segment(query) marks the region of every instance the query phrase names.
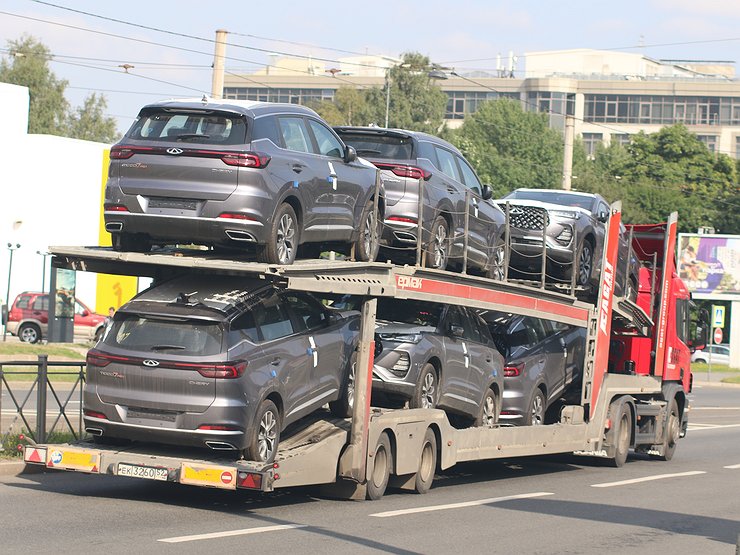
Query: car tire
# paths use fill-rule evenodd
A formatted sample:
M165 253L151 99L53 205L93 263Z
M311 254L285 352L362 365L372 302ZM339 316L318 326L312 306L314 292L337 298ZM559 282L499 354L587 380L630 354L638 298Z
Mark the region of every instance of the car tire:
M269 400L265 400L260 405L254 420L255 424L251 430L247 445L244 451L244 455L247 460L268 463L273 462L278 449L281 427L281 417L275 404Z
M446 269L449 257L450 242L449 233L449 227L445 218L441 216L437 216L434 221L431 230L431 236L426 248L426 258L425 267L430 268L444 270Z
M546 405L545 395L541 388L537 387L534 391L525 416L525 425L541 425L545 423Z
M368 468L369 472L366 489L366 498L369 500L377 500L383 497L388 485L392 464L392 452L390 440L387 433L383 432L380 436L376 445L372 459L372 468Z
M697 358L692 362L701 363L707 364L708 362L709 361L702 358Z
M145 253L151 251L152 244L146 235L125 233L112 234L112 244L115 251L122 252L134 252Z
M291 205L283 202L277 210L269 226L267 243L260 248L259 257L261 262L272 264L291 265L295 259L299 241L300 233L298 226L298 221L294 210Z
M356 261L365 262L373 262L377 257L379 249L380 229L380 222L375 212L375 202L370 199L364 209L360 221L360 228L357 239L354 244L354 255Z
M418 494L425 494L430 490L434 479L436 469L437 457L437 441L434 431L430 428L428 428L423 439L421 451L419 459L419 466L415 478L415 489Z
M439 398L439 379L437 371L431 363L427 363L423 367L414 390L414 392L409 404L411 408L436 408Z
M20 326L17 334L19 338L22 342L31 343L33 344L38 342L41 340L42 336L39 326L31 323L27 323Z
M579 286L586 287L590 284L593 271L593 264L594 252L593 247L588 240L584 240L578 250L577 259L577 274L576 285Z
M488 266L486 273L486 277L495 281L503 281L506 274L506 265L505 242L503 237L500 237L495 240Z
M350 362L349 367L342 386L342 392L337 400L329 403L329 408L333 415L342 418L351 417L353 409L355 388L355 379L357 355L354 353Z
M498 418L498 412L496 395L493 390L489 389L486 392L481 404L478 415L474 422L474 427L480 427L493 428L497 424Z

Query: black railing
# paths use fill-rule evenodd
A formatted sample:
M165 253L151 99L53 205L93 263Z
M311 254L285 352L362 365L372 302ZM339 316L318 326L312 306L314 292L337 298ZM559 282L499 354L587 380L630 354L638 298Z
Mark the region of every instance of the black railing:
M85 362L48 362L48 355L38 355L38 361L10 361L0 363L0 445L11 433L28 433L36 443L44 443L52 432L70 431L76 440L83 434L82 403L82 392L85 379ZM29 378L23 381L8 380L9 376L17 377L21 376ZM72 381L59 381L54 378L62 378L66 376L74 377ZM68 405L78 402L78 408L70 409ZM11 404L9 409L5 398L10 400ZM70 388L65 387L67 383L71 384ZM33 408L34 394L36 403ZM76 418L76 425L72 422Z

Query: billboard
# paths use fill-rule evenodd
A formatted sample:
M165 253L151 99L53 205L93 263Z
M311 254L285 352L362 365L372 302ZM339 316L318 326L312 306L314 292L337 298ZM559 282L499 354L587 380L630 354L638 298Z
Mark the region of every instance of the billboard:
M740 294L740 235L715 235L679 234L678 274L692 293L711 294Z

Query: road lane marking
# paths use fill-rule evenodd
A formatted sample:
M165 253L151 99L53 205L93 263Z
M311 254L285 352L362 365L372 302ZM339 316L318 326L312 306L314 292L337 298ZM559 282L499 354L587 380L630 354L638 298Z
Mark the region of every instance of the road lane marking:
M738 464L734 465L725 466L722 468L729 469L740 469L740 464Z
M740 410L740 406L736 407L709 407L711 406L703 407L693 407L693 405L690 409L691 411L712 410Z
M689 472L655 475L646 477L606 483L592 484L591 487L603 488L619 486L632 484L656 480L678 477L706 474L706 471L689 471Z
M536 492L534 493L515 495L464 502L450 504L421 507L376 513L368 515L374 517L383 518L411 514L436 511L469 507L489 504L512 500L525 499L554 495L554 493L546 492Z
M713 425L708 425L704 424L706 425L701 425L701 427L697 427L693 428L689 425L689 431L697 432L698 431L718 429L731 428L735 428L740 427L740 424Z
M291 524L293 525L278 525L228 531L193 535L160 539L156 541L167 543L180 543L185 542L219 538L254 534L292 529L304 528L308 525Z

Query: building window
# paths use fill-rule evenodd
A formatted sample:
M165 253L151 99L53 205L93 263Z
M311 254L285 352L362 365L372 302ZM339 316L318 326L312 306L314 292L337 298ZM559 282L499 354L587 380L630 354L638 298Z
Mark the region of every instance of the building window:
M678 123L690 125L740 125L740 97L701 97L679 96L617 95L606 95L586 94L585 99L585 121L599 123L648 124L668 125Z
M622 146L626 146L630 144L631 140L629 134L611 134L611 144L618 144Z
M697 137L700 141L706 145L710 152L715 153L717 152L717 141L718 137L715 135L697 135Z
M519 101L519 93L480 92L474 91L445 91L448 96L448 100L445 117L447 119L463 119L467 115L475 112L482 102L499 98L511 98Z
M740 160L740 136L738 136L737 138L736 136L735 154L735 158L739 160Z
M597 145L603 141L603 135L599 133L583 133L582 138L586 152L589 157L594 157Z

